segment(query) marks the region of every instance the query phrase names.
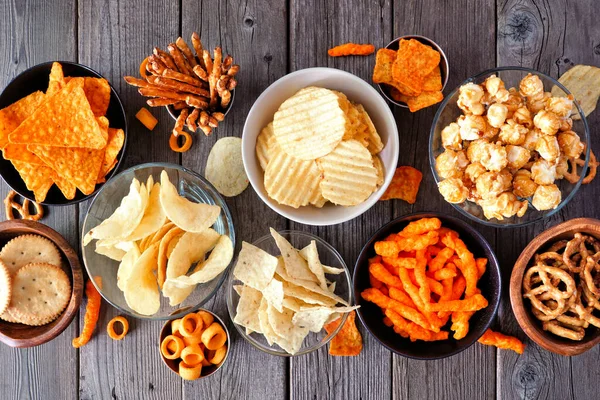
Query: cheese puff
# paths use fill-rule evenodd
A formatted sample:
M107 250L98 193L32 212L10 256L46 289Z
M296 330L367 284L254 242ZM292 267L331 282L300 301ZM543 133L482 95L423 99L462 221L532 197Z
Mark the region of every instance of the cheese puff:
M453 278L457 276L457 272L456 271L451 269L452 268L443 268L438 270L433 274L433 278L438 281L444 281L442 280Z
M434 245L439 242L439 234L437 230L433 230L421 235L413 235L405 237L399 237L396 241L400 251L416 251L425 249L429 246Z
M474 257L472 253L468 249L464 242L460 239L451 235L447 235L442 238L443 243L448 247L452 247L460 259L462 265L457 265L461 271L466 280L466 291L465 289L466 296L470 297L474 295L477 289L476 286L478 278L477 275L477 269Z
M418 325L427 329L430 327L430 324L422 313L411 307L409 307L401 303L386 296L377 289L371 288L364 290L361 294L362 298L367 301L372 302L384 310L391 309L405 318L414 322Z
M414 269L416 264L416 259L413 257L383 257L382 259L385 264L388 264L396 268L403 267L409 269Z
M417 307L418 310L422 312L425 317L428 321L429 325L424 327L431 330L438 332L442 325L441 321L437 315L432 312L425 311L426 302L424 302L418 287L414 284L409 274L408 270L401 268L400 267L399 272L400 279L402 280L403 286L404 291L409 295L411 299Z
M463 300L455 300L443 301L436 303L430 303L426 304L426 310L431 311L477 311L484 308L488 306L488 301L480 294L475 294L475 295L468 297Z
M449 247L446 247L440 251L436 256L429 264L429 271L435 272L443 268L448 261L455 253L453 249Z
M386 269L384 265L377 263L373 263L369 265L369 271L372 276L384 284L390 286L399 287L400 289L403 285L401 280L396 276L392 274Z
M431 231L437 230L441 228L441 220L437 218L422 218L416 221L412 221L397 235L405 237L413 235L421 235Z
M409 322L399 314L393 310L385 309L385 315L393 322L395 332L398 328L398 332L407 332L412 342L413 341L420 340L426 341L443 340L448 339L448 332L441 332L435 333L421 327L414 323Z
M396 241L379 241L375 243L374 247L376 254L386 257L394 257L398 255L400 248Z
M546 210L554 209L560 204L562 197L560 189L554 184L550 184L548 185L542 185L538 186L533 196L532 204L536 209L541 211Z
M438 189L440 193L444 198L447 202L457 204L466 201L469 194L469 190L464 184L462 180L458 178L448 178L450 179L445 179L438 184Z
M403 289L395 287L390 287L389 290L389 297L402 303L408 306L416 309L417 307L410 297Z
M493 330L489 329L478 339L479 343L486 345L494 346L501 349L507 349L512 350L519 354L523 354L525 346L518 338L502 334L502 333L491 331Z
M441 135L442 144L444 148L454 150L462 150L462 139L460 135L460 126L455 122L451 123L442 130Z
M488 261L487 258L477 258L476 260L476 264L478 272L478 279L479 279L483 276L486 271Z

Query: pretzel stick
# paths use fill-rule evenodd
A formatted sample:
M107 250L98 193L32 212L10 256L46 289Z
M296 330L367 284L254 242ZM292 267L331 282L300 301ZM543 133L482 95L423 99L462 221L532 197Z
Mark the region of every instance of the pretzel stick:
M233 64L229 70L228 69L227 75L234 77L239 72L240 66L236 64Z
M199 65L198 65L193 68L193 70L194 74L203 81L207 82L208 80L208 75L206 71Z
M130 76L125 76L124 79L129 85L136 87L144 88L148 88L153 87L153 85L145 80L137 78Z
M209 76L213 69L213 62L209 52L207 50L203 50L202 56L205 64L204 68L207 73L207 76Z
M197 86L190 85L186 83L179 82L179 81L163 77L158 77L158 76L154 78L154 83L160 86L172 89L180 92L184 92L194 94L205 97L209 97L209 92L206 90Z
M153 54L148 57L149 62L154 63L155 63L160 67L161 71L164 69L168 68L166 64L157 56Z
M169 78L195 86L201 86L202 82L196 78L192 76L181 73L170 69L164 69L161 75L166 78Z
M151 86L152 87L141 88L137 91L142 95L148 97L159 97L172 99L185 101L187 96L187 95L175 92L176 91L158 88Z
M193 67L198 64L195 58L187 44L181 37L178 37L175 43L176 45L186 58L190 66Z
M179 71L188 75L192 73L191 67L189 68L185 59L182 53L177 46L173 42L166 47L173 58L177 66Z
M177 136L182 133L181 132L183 129L186 120L189 114L189 109L185 108L186 109L182 109L177 119L172 132L174 134L173 135Z
M237 86L237 80L232 77L230 77L230 79L228 81L227 90L231 91L232 90Z
M178 101L174 99L164 98L151 98L146 101L147 104L152 107L157 107L170 105L174 104Z
M208 118L209 116L207 112L206 111L202 111L200 114L199 124L202 125L207 126L208 124Z
M173 104L173 109L176 110L181 110L188 107L187 103L184 101L177 101L177 102Z
M198 127L197 124L197 120L201 111L197 108L195 108L189 115L186 120L186 122L188 129L192 131L196 131Z
M203 68L205 68L205 64L203 58L203 46L199 36L197 32L193 32L191 37L192 43L192 45L196 53L196 55L199 61L199 65Z
M196 108L205 109L208 107L208 103L203 99L205 98L189 95L186 98L186 103L190 106Z
M157 47L156 46L153 50L153 54L157 56L167 67L171 69L178 70L172 57L166 52Z
M223 121L225 116L224 113L218 112L213 112L212 115L216 120L220 122Z
M227 72L231 67L233 63L233 58L229 55L227 55L223 60L221 69L222 71L222 73L227 73Z
M207 125L201 125L201 124L197 126L202 130L205 135L206 136L207 136L211 135L212 131L212 128Z

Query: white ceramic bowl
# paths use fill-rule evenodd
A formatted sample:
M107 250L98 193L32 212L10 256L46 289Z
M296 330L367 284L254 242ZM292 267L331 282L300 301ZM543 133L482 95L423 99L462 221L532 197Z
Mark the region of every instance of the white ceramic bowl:
M246 173L252 186L259 196L268 206L279 214L289 219L303 224L319 226L339 224L352 219L364 213L376 203L388 187L396 169L399 151L398 132L394 117L388 105L378 92L368 83L358 77L347 72L331 68L310 68L294 72L283 77L272 84L261 94L252 107L245 122L242 139L242 156ZM356 206L349 207L337 206L330 203L323 207L305 206L297 209L279 204L268 196L264 186L264 174L259 164L255 151L256 139L263 127L272 121L275 113L283 102L301 89L308 86L318 86L343 92L350 100L362 104L371 118L384 144L384 149L379 154L385 170L385 179L383 185L364 202Z

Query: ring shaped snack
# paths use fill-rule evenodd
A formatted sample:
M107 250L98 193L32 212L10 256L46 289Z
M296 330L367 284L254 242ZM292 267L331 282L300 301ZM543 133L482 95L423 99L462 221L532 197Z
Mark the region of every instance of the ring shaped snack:
M183 349L184 349L184 344L182 339L176 336L172 335L168 335L162 341L160 350L162 355L167 359L172 360L176 359L180 357ZM174 350L171 344L175 345Z
M122 340L127 334L129 329L129 325L128 321L125 317L121 316L117 316L110 320L107 326L107 332L110 338L114 340ZM114 327L116 323L120 323L122 327L122 332L119 334L116 333Z
M221 363L224 359L227 353L227 346L225 345L216 350L209 350L206 356L207 360L212 364L217 365Z
M187 131L180 130L177 135L174 133L170 136L169 143L171 149L176 152L186 152L191 148L193 141L191 136ZM179 136L183 136L184 140L183 144L180 146L178 142Z
M200 336L201 332L203 331L204 325L203 321L200 316L195 313L190 313L183 317L179 326L179 331L181 335L188 338Z
M193 366L200 365L205 358L204 353L202 349L199 344L193 344L184 348L181 352L180 358L188 365Z
M227 336L225 332L221 326L218 322L214 322L201 334L202 342L208 350L216 350L224 346L227 340Z
M529 299L534 307L546 315L551 316L555 318L564 312L567 305L566 300L572 298L576 289L574 280L569 273L559 268L547 266L539 262L538 264L530 268L525 274L523 279L524 297ZM533 288L532 278L534 274L538 274L542 284ZM558 285L553 285L552 278L557 278L564 283L565 290L561 290ZM554 308L547 306L541 301L553 299L558 305Z
M208 327L214 322L214 318L213 315L205 311L198 311L197 313L202 319L204 323L204 327Z
M176 319L172 321L171 322L171 334L175 335L178 334L179 334L179 329L181 322L181 317L180 319Z
M5 214L7 219L10 220L16 219L13 212L14 209L18 212L22 219L37 221L44 217L44 213L43 207L37 202L32 202L28 199L24 199L22 205L15 201L14 198L17 194L13 189L8 194L4 201L5 207ZM36 211L35 214L30 214L29 209L31 203L33 203Z
M183 361L182 360L179 364L179 374L183 379L190 380L194 380L200 377L201 374L202 364L194 365L196 366L191 366L187 364Z

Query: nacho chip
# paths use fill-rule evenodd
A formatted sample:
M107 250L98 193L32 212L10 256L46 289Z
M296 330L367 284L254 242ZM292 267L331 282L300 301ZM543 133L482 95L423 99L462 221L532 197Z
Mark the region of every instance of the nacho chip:
M285 238L272 228L270 228L270 232L276 243L276 244L280 251L283 258L285 270L288 276L295 280L305 280L311 282L319 282L316 276L311 271L307 262L300 254L298 250L293 247Z
M36 202L40 203L44 201L49 190L54 183L51 177L53 172L52 169L46 166L32 164L20 161L11 161L11 162L22 178L28 190L32 191L34 193Z
M303 328L307 328L312 332L318 333L322 330L324 326L329 320L332 315L351 312L358 308L358 306L351 307L301 307L300 311L296 312L293 318L293 323L298 326Z
M49 97L57 93L65 87L66 83L65 79L62 66L59 62L53 62L49 77L49 84L46 93Z
M39 165L46 165L38 156L28 150L26 145L10 144L10 143L2 150L3 156L6 160L16 161L20 161L32 164Z
M57 173L53 171L52 179L60 190L64 196L67 200L71 200L76 196L77 187L65 178L61 176Z
M262 292L262 294L270 306L274 307L278 312L283 312L283 302L284 298L283 283L277 279L273 278L269 284L265 288Z
M310 270L314 275L317 279L321 287L326 290L328 289L327 282L324 273L323 266L320 261L317 247L316 243L313 239L309 245L303 248L299 253L306 261Z
M378 50L376 57L376 65L375 65L372 78L374 83L387 84L408 95L418 95L419 91L413 90L394 79L392 73L392 67L397 57L397 52L393 50L383 48Z
M422 173L413 167L407 166L402 166L397 168L392 181L386 191L380 199L381 200L400 199L404 200L410 204L414 204L416 200L422 178Z
M62 90L43 103L16 129L9 136L9 142L20 144L36 144L44 146L57 146L102 149L106 146L106 140L85 96L83 89L84 78L73 78Z
M427 91L431 92L440 91L442 90L443 86L440 68L438 64L433 71L424 77L423 84L423 91Z
M108 141L107 145L105 149L104 156L100 172L98 176L98 180L104 179L109 172L116 166L117 162L117 155L121 150L123 146L125 137L123 129L108 128Z
M399 90L406 95L415 96L420 94L423 89L424 77L431 73L439 64L441 56L438 52L429 46L422 43L417 40L413 39L406 40L402 39L399 44L399 49L397 53L396 59L392 66L392 76L395 81L402 84L411 90L409 93Z
M351 311L348 316L344 324L336 336L334 336L330 343L329 354L335 356L358 356L362 350L362 337L356 325L355 319L356 315L356 311ZM330 334L337 329L342 319L338 318L324 326L325 330Z
M96 117L104 116L106 114L110 101L111 89L107 80L103 78L85 77L84 80L84 85L83 89L92 111Z
M43 101L45 97L43 92L37 91L0 110L0 148L4 148L8 143L8 135L12 132L27 118L36 110Z
M260 305L258 311L258 316L259 320L260 330L265 337L269 345L273 345L279 338L277 334L274 331L270 324L268 315L267 311L269 307L267 301L262 297Z
M394 100L405 103L407 104L411 112L415 112L419 110L430 106L434 104L438 103L443 100L443 95L441 91L432 92L424 91L419 95L415 97L406 96L394 89L390 90L390 94Z

